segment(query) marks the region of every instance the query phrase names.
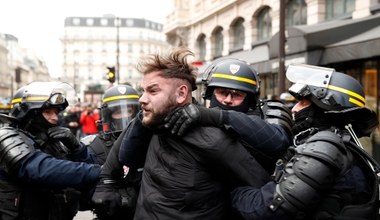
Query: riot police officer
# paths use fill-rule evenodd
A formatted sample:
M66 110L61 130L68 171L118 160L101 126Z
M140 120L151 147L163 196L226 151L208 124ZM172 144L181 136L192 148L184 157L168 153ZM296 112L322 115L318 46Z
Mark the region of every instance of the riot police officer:
M117 154L110 155L116 158L108 161L105 165L104 163L112 148L114 143L122 132L127 126L129 121L134 118L140 109L140 105L138 101L139 97L138 93L132 86L126 85L116 85L106 90L103 96L102 105L100 109L99 134L88 136L82 139L82 142L86 144L95 155L100 164L104 164L103 167L100 177L100 186L104 181L108 184L112 184L113 187L118 188L112 193L116 197L120 197L120 201L126 200L130 193L134 193L134 189L128 187L129 181L121 178L117 183L112 179L111 174L107 173L107 168L113 163L117 163L120 169L123 166L118 164ZM108 219L124 219L134 214L127 208L123 207L123 203L115 205L115 209L112 213L95 203L94 210L99 220ZM110 188L103 187L98 187L96 193L103 193L103 190L109 190ZM112 151L117 152L119 144L117 144L117 149Z
M99 164L103 164L113 144L120 134L126 127L130 120L135 117L140 108L140 104L138 102L139 96L136 90L132 86L126 85L117 85L107 89L104 93L100 112L99 131L97 135L91 135L84 138L81 141L87 145L95 154Z
M360 146L358 138L369 135L378 126L378 120L376 114L365 106L365 95L361 84L350 76L328 68L306 65L292 65L287 68L286 76L293 84L288 91L299 100L292 110L295 116L294 135L294 145L284 157L278 161L278 171L274 174L274 179L261 188L245 187L237 188L232 192L233 206L245 219L359 219L377 219L379 209L378 180L379 166Z
M81 193L89 191L96 182L100 173L100 164L88 164L95 162L88 153L86 147L78 141L68 128L57 126L59 112L63 111L68 105L76 101L75 91L69 84L60 82L33 82L17 91L12 100L12 108L9 116L2 115L2 120L8 121L10 126L0 128L0 185L0 198L1 202L0 219L37 219L41 220L54 219L72 219L78 210Z

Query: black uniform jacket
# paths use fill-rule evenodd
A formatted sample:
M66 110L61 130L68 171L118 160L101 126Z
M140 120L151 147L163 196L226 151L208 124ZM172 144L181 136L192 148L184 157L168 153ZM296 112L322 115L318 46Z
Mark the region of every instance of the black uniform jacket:
M154 134L152 138L147 152L140 192L136 209L135 219L215 219L231 219L229 193L234 187L247 185L259 187L268 182L269 177L267 173L235 138L230 137L223 130L213 127L195 127L183 136L179 137L167 134L163 135Z

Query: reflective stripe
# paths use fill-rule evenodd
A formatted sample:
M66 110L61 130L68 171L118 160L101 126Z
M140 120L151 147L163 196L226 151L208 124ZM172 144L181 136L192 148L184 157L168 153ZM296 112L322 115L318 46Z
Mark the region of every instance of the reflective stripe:
M48 100L49 96L34 96L32 97L26 97L25 99L28 101L44 101Z
M350 96L349 102L353 103L361 107L364 107L365 105L365 98L362 96L352 91L339 87L331 85L328 85L327 88L340 92L346 94ZM356 100L351 97L353 97L359 100Z
M366 105L361 102L353 98L349 98L349 100L348 101L360 107L366 107L364 106Z
M14 99L10 102L13 104L21 102L22 98L17 98L15 99Z
M137 95L121 95L119 96L115 96L109 97L104 99L103 102L107 102L116 100L125 99L139 99L139 96Z
M230 75L218 73L215 73L211 76L214 78L221 78L230 79L238 81L244 82L255 85L257 84L255 80L250 79L242 77L241 77Z
M25 99L28 101L44 101L48 100L49 96L35 96L33 97L26 97ZM22 98L15 98L17 99L13 99L11 103L13 104L20 103L22 100Z

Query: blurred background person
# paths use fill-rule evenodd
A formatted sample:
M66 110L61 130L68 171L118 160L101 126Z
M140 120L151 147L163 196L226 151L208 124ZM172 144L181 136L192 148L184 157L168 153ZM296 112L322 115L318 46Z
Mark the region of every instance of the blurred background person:
M88 104L84 110L82 112L80 116L80 120L82 135L82 137L84 137L88 135L97 134L98 131L97 122L99 119L99 114L98 110L95 109L92 104Z
M64 111L62 115L63 117L63 123L62 125L70 129L71 133L72 132L79 140L81 131L79 130L81 129L80 118L81 113L79 109L79 106L75 105L71 106L68 106L66 110Z

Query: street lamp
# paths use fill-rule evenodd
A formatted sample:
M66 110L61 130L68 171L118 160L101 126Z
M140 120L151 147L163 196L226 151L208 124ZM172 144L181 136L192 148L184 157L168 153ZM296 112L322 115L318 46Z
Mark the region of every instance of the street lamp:
M120 42L119 35L120 22L120 18L118 17L116 17L116 33L117 31L116 36L116 74L117 82L119 85L120 75L120 65L119 60L120 50L119 46Z
M283 93L285 90L285 0L280 0L280 16L279 35L279 46L278 59L279 63L278 80L278 89L279 94Z

